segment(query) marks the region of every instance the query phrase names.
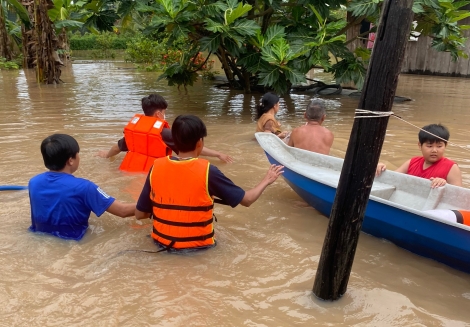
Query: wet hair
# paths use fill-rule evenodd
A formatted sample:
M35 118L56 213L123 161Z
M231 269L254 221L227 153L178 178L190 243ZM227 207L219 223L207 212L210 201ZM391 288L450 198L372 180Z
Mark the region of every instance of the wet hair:
M313 99L307 106L306 113L306 117L308 120L315 121L320 121L322 118L326 113L326 109L324 101L320 99Z
M269 93L264 94L259 105L256 106L257 112L257 118L258 120L261 116L272 108L279 102L279 97L275 94L271 92L267 92Z
M175 120L172 125L171 129L173 140L179 152L187 152L195 150L197 142L202 138L207 137L207 130L205 125L202 120L198 117L193 115L179 115Z
M447 144L448 139L449 141L450 134L448 129L444 126L440 124L429 124L431 125L427 125L422 128L424 131L420 130L418 135L419 143L423 144L427 142L433 143L443 141L446 146ZM428 134L431 133L435 135ZM445 141L441 140L444 139Z
M142 108L146 116L153 116L154 112L158 110L162 110L167 109L168 105L165 99L161 96L157 94L154 93L142 98Z
M53 171L58 171L62 170L65 166L70 157L71 158L75 159L77 154L80 151L78 143L72 136L65 134L53 134L44 139L41 144L41 151L46 168L47 168Z

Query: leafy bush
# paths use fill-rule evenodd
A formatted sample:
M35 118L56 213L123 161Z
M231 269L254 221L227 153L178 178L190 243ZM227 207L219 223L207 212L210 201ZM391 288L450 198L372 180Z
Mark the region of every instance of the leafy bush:
M125 60L138 64L137 68L146 70L147 71L161 71L165 69L169 66L179 61L181 57L182 51L173 49L167 49L164 42L159 42L142 37L142 38L132 41L127 44L126 55Z
M97 35L91 34L79 35L75 34L70 37L70 50L93 50L97 49L104 50L102 49L111 50L126 49L127 45L133 38L133 36L128 34L122 35L108 32Z
M96 35L91 34L87 34L82 36L78 35L73 35L70 39L70 49L73 50L88 50L95 49L96 37Z
M160 42L143 37L142 37L128 43L127 46L125 60L138 64L136 68L148 71L162 71L175 64L179 63L182 59L184 45L180 42L175 42L170 50L166 46L166 39L164 39ZM214 62L212 59L205 62L205 58L200 51L195 57L189 59L189 63L194 71L202 71L203 78L208 79L214 79L214 75L219 73L211 71L213 67Z
M214 65L214 60L208 60L205 66L202 67L202 78L208 80L213 80L215 79L215 75L218 75L219 73L218 71L214 71L212 70Z
M111 48L114 49L126 49L127 47L127 43L131 41L132 39L128 37L124 37L118 36L112 40Z
M141 37L141 38L128 42L127 45L125 60L131 62L140 64L144 64L144 66L152 66L156 64L161 60L162 54L165 50L160 42L154 41Z
M21 66L17 63L13 61L7 61L6 58L0 57L0 69L10 70L14 70L12 69L18 70L20 67Z

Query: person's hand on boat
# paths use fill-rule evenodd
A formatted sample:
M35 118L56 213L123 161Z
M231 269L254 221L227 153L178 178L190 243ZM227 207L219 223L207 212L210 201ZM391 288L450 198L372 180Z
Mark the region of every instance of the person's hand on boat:
M280 138L283 139L288 135L289 135L290 132L286 131L284 131L276 135Z
M376 169L376 176L380 176L382 172L386 170L386 165L382 163L379 162Z
M430 177L431 183L431 188L435 188L444 186L447 183L445 179L441 178L436 178L432 177L431 179Z
M266 181L268 186L269 185L273 183L284 171L283 170L284 166L280 165L273 165L275 164L271 165L264 179L265 183Z

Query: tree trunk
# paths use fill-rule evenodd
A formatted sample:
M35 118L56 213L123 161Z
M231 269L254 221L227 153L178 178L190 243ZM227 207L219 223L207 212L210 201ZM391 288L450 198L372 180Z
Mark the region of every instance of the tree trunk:
M7 61L11 61L13 57L12 51L10 45L8 33L6 27L6 21L5 14L3 10L3 7L0 3L0 57L6 58Z
M53 26L47 13L48 7L49 4L44 0L35 0L35 37L37 42L36 55L36 74L38 82L44 82L47 84L60 83L60 76L61 72L60 67L60 61L57 54L57 40Z
M49 84L60 83L60 78L61 72L60 67L62 64L57 54L58 42L53 25L47 13L53 4L50 0L42 0L26 1L21 2L26 8L30 16L32 27L29 31L23 25L22 30L23 44L24 68L31 68L36 67L36 73L37 81Z
M35 61L36 43L34 40L34 3L30 0L25 0L21 2L28 12L31 24L31 28L27 29L23 24L22 27L22 37L23 65L24 69L35 68Z
M67 36L67 32L65 28L62 28L61 32L58 37L58 48L64 50L59 56L65 66L66 65L69 58L70 48L69 41Z

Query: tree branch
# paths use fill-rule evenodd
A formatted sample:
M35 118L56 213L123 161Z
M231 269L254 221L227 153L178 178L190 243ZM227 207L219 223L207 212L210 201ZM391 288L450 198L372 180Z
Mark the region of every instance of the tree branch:
M272 6L261 13L257 14L248 15L246 18L251 20L257 18L262 17L269 14L271 14L275 11L272 8Z

